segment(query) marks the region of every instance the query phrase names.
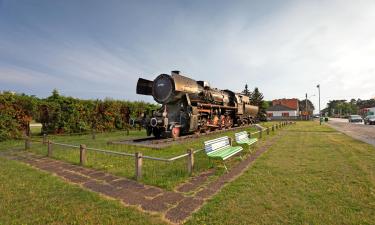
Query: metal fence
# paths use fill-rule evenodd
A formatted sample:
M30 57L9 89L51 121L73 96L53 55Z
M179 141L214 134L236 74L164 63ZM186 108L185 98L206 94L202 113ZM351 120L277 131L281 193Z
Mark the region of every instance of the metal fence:
M187 172L191 175L193 171L194 167L194 154L204 150L205 149L200 149L196 150L192 149L188 149L187 153L172 157L173 158L163 158L144 155L141 152L131 153L120 152L103 149L88 147L85 144L75 145L55 142L51 140L48 140L45 134L42 141L37 140L33 140L30 138L25 138L25 150L30 149L31 145L31 142L40 142L47 145L47 157L53 157L53 145L60 146L70 148L74 148L79 149L80 153L79 158L80 165L84 166L87 161L87 157L86 153L89 151L97 152L105 154L114 155L125 157L133 157L135 161L135 177L137 180L142 178L142 173L143 159L148 160L162 161L167 163L187 157ZM249 136L252 137L256 135L261 139L264 134L268 135L278 129L287 125L293 124L296 122L283 121L266 128L259 129L258 131L249 133Z

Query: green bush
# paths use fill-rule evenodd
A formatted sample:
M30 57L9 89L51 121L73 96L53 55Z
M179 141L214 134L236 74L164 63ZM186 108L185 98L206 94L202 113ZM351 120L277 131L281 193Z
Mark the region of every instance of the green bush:
M83 100L59 95L58 91L54 90L51 96L44 99L40 99L33 96L29 96L22 94L17 94L6 92L0 94L0 141L3 140L20 137L29 134L29 125L32 119L42 124L42 133L51 133L55 134L64 133L77 133L89 131L93 129L99 131L106 131L118 129L124 129L128 127L130 118L139 116L143 112L155 109L157 106L153 104L142 102L134 102L109 99L101 100Z

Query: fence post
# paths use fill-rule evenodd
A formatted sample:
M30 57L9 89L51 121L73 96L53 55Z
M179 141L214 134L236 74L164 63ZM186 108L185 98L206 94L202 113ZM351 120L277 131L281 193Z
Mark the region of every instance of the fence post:
M80 147L80 165L83 166L86 164L87 159L86 154L86 149L87 151L86 146L87 145L81 144Z
M48 153L47 154L48 157L52 157L53 153L52 147L52 143L49 139L47 142Z
M262 137L263 130L261 128L259 131L259 138L263 138Z
M43 137L43 142L41 143L46 144L47 142L47 136L44 132Z
M187 151L188 155L187 160L188 174L191 175L192 175L194 166L194 150L192 149L188 149Z
M275 130L274 125L272 125L272 130L274 133Z
M28 137L26 137L25 142L25 150L26 150L30 149L31 143L30 138Z
M96 138L96 133L94 129L92 129L92 139L95 140Z
M142 154L141 152L137 152L136 154L135 152L135 176L136 180L140 180L142 176Z
M268 136L270 133L269 127L267 127L266 131Z
M228 140L229 138L229 145L232 146L232 138L229 137Z

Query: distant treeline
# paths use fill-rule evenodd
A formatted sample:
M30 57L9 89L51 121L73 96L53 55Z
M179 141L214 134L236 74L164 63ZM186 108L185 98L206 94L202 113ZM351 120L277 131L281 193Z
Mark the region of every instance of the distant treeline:
M358 99L351 99L350 101L344 100L331 100L327 103L327 107L321 111L325 114L328 114L328 116L346 116L352 114L358 114L360 109L367 108L375 107L375 99L364 100Z
M54 90L51 96L43 99L23 94L17 94L9 92L0 93L0 141L19 137L30 134L29 125L32 120L42 123L42 133L54 134L65 133L76 133L94 130L99 131L106 131L118 129L126 129L129 125L129 118L138 117L141 113L155 109L158 105L142 102L136 102L115 100L111 99L99 100L84 100L60 95L57 90Z

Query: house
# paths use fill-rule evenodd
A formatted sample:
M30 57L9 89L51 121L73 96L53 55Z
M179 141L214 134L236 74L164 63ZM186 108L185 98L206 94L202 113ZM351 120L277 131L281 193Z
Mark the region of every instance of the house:
M270 107L266 110L268 118L272 120L287 120L298 119L300 114L299 111L299 103L298 99L278 99L272 101L272 106Z

